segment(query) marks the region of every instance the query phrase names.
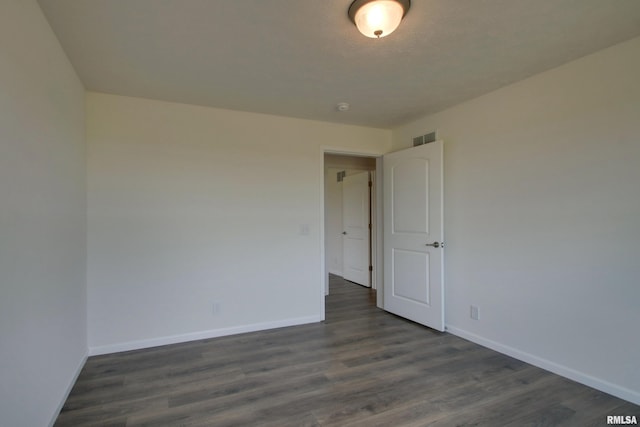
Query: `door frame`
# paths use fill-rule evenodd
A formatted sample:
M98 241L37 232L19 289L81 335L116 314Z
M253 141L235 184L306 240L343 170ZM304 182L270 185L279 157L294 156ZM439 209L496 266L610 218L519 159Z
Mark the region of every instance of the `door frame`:
M383 262L382 211L383 207L382 190L382 185L378 185L382 182L382 157L385 152L375 150L359 149L351 149L342 147L328 146L322 145L320 149L319 157L320 183L320 262L320 278L319 283L321 320L325 320L325 297L328 292L328 272L326 268L325 251L325 193L324 186L325 182L324 159L324 154L334 154L357 157L372 157L376 159L375 179L373 185L372 210L374 225L371 242L372 257L374 257L371 286L377 290L377 306L383 309Z

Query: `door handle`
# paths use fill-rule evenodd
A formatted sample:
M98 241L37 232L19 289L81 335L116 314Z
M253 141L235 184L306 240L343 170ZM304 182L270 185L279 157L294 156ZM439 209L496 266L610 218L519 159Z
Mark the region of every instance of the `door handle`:
M347 232L345 231L342 232L343 235L347 235Z
M427 243L426 246L437 248L442 247L444 247L444 243L441 243L436 241L436 242L431 243Z

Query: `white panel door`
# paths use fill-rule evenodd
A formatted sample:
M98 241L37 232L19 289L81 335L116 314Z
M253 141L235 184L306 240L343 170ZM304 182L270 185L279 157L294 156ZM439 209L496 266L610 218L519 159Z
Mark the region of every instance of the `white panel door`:
M383 159L384 223L384 309L388 311L440 331L444 330L443 233L443 151L442 140L385 155Z
M343 277L347 280L369 287L370 286L369 257L370 249L369 220L370 216L369 183L369 172L364 172L344 177L343 182Z

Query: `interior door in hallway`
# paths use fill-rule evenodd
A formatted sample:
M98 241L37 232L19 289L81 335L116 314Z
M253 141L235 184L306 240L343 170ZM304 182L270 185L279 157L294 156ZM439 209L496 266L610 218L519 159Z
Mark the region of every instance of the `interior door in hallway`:
M370 209L369 172L362 172L353 175L345 176L343 182L343 258L343 275L344 279L369 287L370 283Z
M440 331L444 331L443 233L443 149L442 140L385 155L383 160L384 224L384 309L388 311Z

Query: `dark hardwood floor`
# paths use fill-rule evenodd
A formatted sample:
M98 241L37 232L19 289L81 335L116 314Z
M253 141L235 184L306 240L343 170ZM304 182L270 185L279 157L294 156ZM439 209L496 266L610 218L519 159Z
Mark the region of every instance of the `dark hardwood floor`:
M358 426L581 426L606 426L606 415L634 415L640 419L640 407L545 371L446 333L440 333L399 318L375 308L375 292L332 276L324 323L298 326L89 358L56 422L56 426Z

